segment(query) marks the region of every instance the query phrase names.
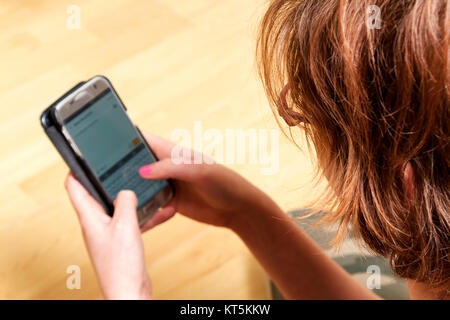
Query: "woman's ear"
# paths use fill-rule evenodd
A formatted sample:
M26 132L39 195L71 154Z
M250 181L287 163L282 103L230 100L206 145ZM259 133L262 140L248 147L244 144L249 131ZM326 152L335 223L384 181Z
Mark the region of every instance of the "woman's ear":
M415 202L414 201L414 171L412 166L410 162L408 161L404 168L403 175L403 184L406 191L407 196L411 203Z

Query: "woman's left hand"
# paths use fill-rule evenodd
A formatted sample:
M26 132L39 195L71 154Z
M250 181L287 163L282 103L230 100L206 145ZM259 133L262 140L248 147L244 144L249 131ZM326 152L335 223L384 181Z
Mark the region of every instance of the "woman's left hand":
M115 209L113 217L108 216L100 205L70 173L65 184L70 199L78 215L87 249L96 273L103 294L106 299L151 299L151 283L146 269L143 243L137 217L137 199L133 191L121 191L115 201ZM152 226L168 219L174 212L163 209L154 216Z

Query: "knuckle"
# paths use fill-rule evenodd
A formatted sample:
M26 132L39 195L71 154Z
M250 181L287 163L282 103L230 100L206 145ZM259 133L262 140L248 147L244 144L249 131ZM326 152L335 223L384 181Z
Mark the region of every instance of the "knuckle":
M203 164L199 165L194 165L195 174L199 180L207 180L211 173L212 167L211 169L211 165Z
M64 186L66 189L67 190L69 189L70 179L70 175L67 175L64 182Z
M131 190L122 190L121 192L120 190L119 196L124 199L127 200L135 201L137 199L135 193Z

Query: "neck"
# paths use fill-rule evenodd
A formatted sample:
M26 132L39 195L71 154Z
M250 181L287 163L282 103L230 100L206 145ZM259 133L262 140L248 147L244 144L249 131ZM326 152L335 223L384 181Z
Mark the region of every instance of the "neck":
M407 284L411 299L418 300L427 300L446 299L450 299L450 296L447 294L443 294L441 290L433 288L429 285L425 283L416 281L415 280L407 279Z

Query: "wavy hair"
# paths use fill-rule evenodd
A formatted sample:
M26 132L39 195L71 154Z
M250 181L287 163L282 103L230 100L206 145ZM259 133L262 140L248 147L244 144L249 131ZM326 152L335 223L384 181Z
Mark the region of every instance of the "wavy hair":
M449 54L450 5L447 0L413 0L409 1L387 0L272 0L262 20L258 38L257 57L260 75L271 104L290 126L300 126L316 152L319 172L328 179L328 188L324 196L332 210L324 218L326 222L337 222L339 226L337 240L341 240L348 226L376 253L389 258L392 268L397 275L422 282L441 288L448 294L450 290L450 120ZM380 11L380 27L371 25L371 5L377 5ZM405 168L407 164L412 172L412 191L405 183Z

